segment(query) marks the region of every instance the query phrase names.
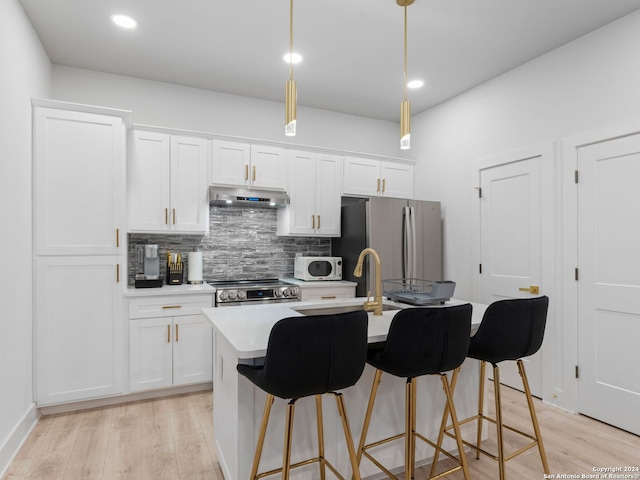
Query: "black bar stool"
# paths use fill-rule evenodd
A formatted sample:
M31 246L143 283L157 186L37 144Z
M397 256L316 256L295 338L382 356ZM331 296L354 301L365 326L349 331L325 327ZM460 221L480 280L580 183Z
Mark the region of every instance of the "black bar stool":
M438 478L462 469L466 480L470 477L461 440L457 440L459 459L432 442L416 431L416 378L425 375L439 375L446 398L447 411L451 413L455 432L459 433L455 408L446 373L460 366L466 357L470 338L472 306L469 304L447 307L407 308L397 313L393 319L386 340L381 348L371 349L367 357L367 362L377 369L375 374L358 449L357 461L359 465L363 454L392 479L396 478L392 473L370 454L367 450L404 437L405 447L405 479L409 480L415 476L415 453L416 437L435 449L435 457L442 453L458 462L458 465L438 475ZM378 387L383 372L399 377L406 377L405 398L405 432L370 444L365 444Z
M481 324L477 332L471 339L468 357L480 360L480 384L478 414L465 420L459 421L460 426L477 420L477 438L475 444L463 440L464 444L475 450L477 460L481 453L498 461L500 480L505 480L505 462L535 446L538 448L545 474L550 473L530 389L522 359L537 352L542 344L544 333L549 300L546 296L529 299L513 299L497 301L491 304L486 310ZM500 377L498 363L507 360L516 361L523 384L534 432L532 435L504 424L502 417L500 393ZM493 366L496 419L490 418L483 413L484 385L486 362L490 362ZM486 420L496 425L497 437L497 455L481 448L482 420ZM504 428L528 438L531 442L507 456L504 451ZM437 444L441 444L444 435L457 436L458 432L450 433L452 426L445 427L447 420L446 410ZM451 388L454 389L459 369L454 372Z
M277 322L271 330L263 366L237 365L237 371L267 393L265 408L251 472L251 480L282 472L282 480L288 480L290 469L319 461L321 478L325 479L325 465L340 479L345 480L324 457L324 439L322 419L322 394L331 393L335 396L341 418L354 477L360 479L354 446L342 394L335 391L354 385L362 374L366 360L368 317L366 312L359 311L335 315L322 315L285 318ZM315 396L318 434L318 457L290 465L295 401L307 396ZM287 408L282 468L260 473L258 469L272 404L275 396L285 399L290 399Z

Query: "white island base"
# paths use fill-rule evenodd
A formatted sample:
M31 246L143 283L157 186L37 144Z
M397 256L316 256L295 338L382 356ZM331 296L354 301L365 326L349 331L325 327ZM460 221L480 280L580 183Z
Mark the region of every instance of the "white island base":
M274 323L283 317L301 315L292 309L310 305L308 301L270 305L204 309L205 314L214 326L214 438L221 468L226 480L248 480L261 423L266 394L237 372L237 363L258 364L264 357L269 333ZM383 374L366 443L401 433L404 429L405 379ZM436 375L418 378L417 403L418 407L417 430L432 441L437 438L445 402L441 381ZM325 456L346 479L351 477L347 450L334 396L325 394L323 401ZM314 397L297 400L295 411L292 456L292 463L317 456L317 435ZM281 468L287 400L276 398L272 408L259 471ZM358 384L342 391L356 448L359 440L375 369L367 365ZM479 378L479 367L475 360L467 359L459 377L455 393L455 400L458 417L465 418L477 413L477 397ZM404 441L398 440L369 451L389 469L400 472L404 470ZM390 322L397 311L385 311L382 317L369 316L369 343L385 340ZM291 470L291 479L319 479L320 475L317 463ZM416 461L418 465L429 463L434 450L418 440L416 450ZM382 478L380 470L364 457L359 468L362 478ZM474 304L473 326L477 329L486 305ZM451 452L457 451L455 441L446 437L444 447ZM473 435L475 425L463 426L463 435ZM341 305L362 303L362 298L339 302ZM449 304L466 303L453 300ZM402 309L408 306L398 304Z

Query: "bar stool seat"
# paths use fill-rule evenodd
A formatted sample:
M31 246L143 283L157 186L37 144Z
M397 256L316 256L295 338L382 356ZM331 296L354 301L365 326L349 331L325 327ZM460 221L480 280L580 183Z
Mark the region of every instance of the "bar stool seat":
M262 422L253 462L250 479L256 479L282 472L282 479L287 480L291 469L316 462L319 462L321 479L325 479L325 467L329 468L339 479L345 479L324 457L324 439L322 419L322 394L331 393L335 396L342 423L354 479L360 479L356 456L343 398L337 391L354 385L361 376L366 362L368 318L366 311L360 311L334 315L321 315L285 318L278 321L270 331L264 366L237 365L238 372L267 393ZM318 456L292 465L291 458L292 439L295 401L308 396L315 396L316 402L318 445ZM283 457L283 467L258 474L259 465L272 405L275 397L290 399L287 408Z
M376 369L358 449L357 460L359 464L364 455L391 478L396 479L394 475L368 452L368 450L395 440L404 439L405 445L405 480L413 479L415 472L415 453L416 439L420 439L435 449L435 457L442 453L459 463L449 470L438 475L438 478L462 469L465 480L470 479L462 442L457 440L459 458L455 457L416 431L416 378L425 375L439 375L446 398L446 405L452 417L455 430L459 433L456 413L446 372L455 369L461 365L467 354L470 337L472 306L468 304L454 306L418 308L408 308L400 311L393 318L386 340L381 348L370 349L366 361ZM379 383L383 372L399 377L406 378L405 395L405 429L403 433L367 444L366 439Z
M479 459L481 453L498 461L500 480L505 480L505 462L537 445L544 471L548 476L550 473L528 381L522 358L532 355L540 349L543 340L549 300L546 296L536 298L500 300L493 303L486 310L477 333L471 338L468 357L480 360L480 385L477 415L459 421L460 425L477 421L477 435L476 444L463 440L463 443L476 451L476 458ZM503 423L500 395L500 376L498 364L504 361L516 361L523 384L525 396L527 401L534 433L533 435ZM484 414L484 387L487 362L492 363L496 414L495 418L491 418ZM497 439L497 455L481 447L482 423L484 419L496 425ZM532 441L509 455L504 452L504 432L505 428ZM457 432L451 433L452 426L445 427L447 418L443 418L438 444L442 441L443 435L458 436ZM454 372L451 388L454 389L459 369Z

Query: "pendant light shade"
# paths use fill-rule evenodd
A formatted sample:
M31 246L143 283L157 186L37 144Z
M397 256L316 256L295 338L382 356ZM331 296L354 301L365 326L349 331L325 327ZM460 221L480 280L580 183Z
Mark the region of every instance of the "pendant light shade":
M410 119L411 115L410 110L410 103L407 98L407 7L415 2L415 0L396 0L396 3L400 6L404 8L404 99L401 103L400 122L400 148L404 150L410 149Z
M297 108L296 104L297 88L295 80L289 80L286 82L285 105L285 136L296 136L296 126Z
M408 100L401 101L400 128L400 148L405 150L410 148L410 104Z
M293 79L293 0L290 0L290 42L289 71L289 79L286 83L285 100L285 136L296 136L297 104L297 88L296 83Z

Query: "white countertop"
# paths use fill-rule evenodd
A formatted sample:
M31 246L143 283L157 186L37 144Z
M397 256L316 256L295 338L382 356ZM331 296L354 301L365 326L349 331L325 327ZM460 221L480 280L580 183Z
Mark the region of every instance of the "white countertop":
M156 296L178 295L199 294L214 294L216 289L206 283L200 284L188 284L186 283L181 285L164 285L158 288L136 288L132 286L127 288L125 292L125 297Z
M323 307L353 305L360 305L364 302L365 298L353 298L329 303L307 302L287 302L249 306L245 305L228 307L206 308L202 310L206 317L212 324L215 330L225 337L233 349L238 358L244 359L257 358L265 356L269 335L274 323L283 318L303 315L293 309L305 307ZM397 310L386 310L381 317L369 313L368 339L369 343L373 343L385 340L391 321ZM482 319L486 305L452 299L443 306L469 303L473 304L472 329L477 329ZM412 306L385 300L383 303L409 309ZM429 308L439 308L434 306Z

